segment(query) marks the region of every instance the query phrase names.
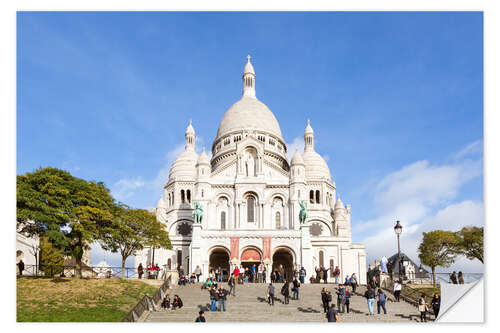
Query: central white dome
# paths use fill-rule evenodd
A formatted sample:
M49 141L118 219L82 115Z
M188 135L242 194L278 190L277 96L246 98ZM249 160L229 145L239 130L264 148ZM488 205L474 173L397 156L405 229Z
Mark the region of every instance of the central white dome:
M231 132L241 130L260 130L268 132L283 140L281 130L278 122L276 118L269 108L264 103L260 102L257 98L249 96L243 96L241 99L231 106L225 114L221 121L217 132L217 136L216 140Z

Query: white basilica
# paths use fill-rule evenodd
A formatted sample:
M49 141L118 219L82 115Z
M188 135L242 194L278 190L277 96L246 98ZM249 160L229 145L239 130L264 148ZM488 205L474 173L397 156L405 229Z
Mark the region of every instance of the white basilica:
M173 250L147 248L135 256L135 265L155 263L174 269L182 265L186 271L192 272L199 264L205 278L210 269L221 266L226 275L235 265L244 266L263 263L267 266L267 275L281 263L289 273L295 265L306 267L308 282L316 267L333 268L328 272L330 281L334 267L339 266L342 277L356 273L361 284L366 283L366 255L364 246L351 241L350 206L344 204L336 194L336 184L332 181L328 163L315 151L314 142L315 134L308 120L304 135L305 148L303 152L296 151L290 162L286 158L287 148L278 122L271 110L256 97L255 84L257 78L249 56L242 77L243 83L242 98L228 109L221 121L212 148L212 158L208 157L204 150L198 155L195 151L195 131L190 121L185 133L185 149L172 164L168 181L164 186L164 193L155 210L158 219L166 224L172 244ZM203 209L202 223L194 223L193 213L194 203L200 203ZM306 201L308 214L307 222L301 225L299 221L300 201Z

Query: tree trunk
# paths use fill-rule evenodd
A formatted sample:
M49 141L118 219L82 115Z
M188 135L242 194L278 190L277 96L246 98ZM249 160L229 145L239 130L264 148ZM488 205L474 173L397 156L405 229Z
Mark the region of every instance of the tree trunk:
M154 261L155 247L153 247L152 250L152 259L151 266L154 266Z
M121 276L122 280L124 278L125 268L126 257L122 256L122 269Z
M436 280L435 267L431 267L432 271L433 279L433 286L435 286L436 282Z
M82 278L81 262L81 258L75 258L76 266L76 272L75 277L78 278Z

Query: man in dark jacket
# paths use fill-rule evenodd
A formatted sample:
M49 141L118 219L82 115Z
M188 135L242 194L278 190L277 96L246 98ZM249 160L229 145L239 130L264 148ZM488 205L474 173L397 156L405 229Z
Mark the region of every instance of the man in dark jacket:
M323 277L324 282L326 285L328 278L328 274L327 274L330 269L329 267L328 269L323 266L322 265L321 270Z
M142 274L143 276L144 270L141 262L138 267L138 273L139 279L142 279Z
M212 312L215 311L216 311L216 303L218 299L218 295L216 287L212 285L209 291L210 295L211 306L210 309Z
M204 311L199 311L199 315L196 319L195 322L206 322L205 315L204 316Z
M232 291L234 297L235 295L235 284L234 273L231 273L231 275L228 281L228 284L230 288L229 290L229 294L230 296Z
M339 312L344 313L344 304L345 290L344 286L340 285L337 291L337 306Z
M289 284L291 284L287 281L289 280L285 280L285 282L281 290L281 293L284 297L284 304L289 304Z
M18 264L17 263L19 270L19 275L22 276L23 271L25 267L24 263L21 258Z
M293 281L293 289L292 287L293 293L293 299L298 300L299 298L299 293L300 283L297 277L295 277L295 279Z
M327 313L329 309L330 308L329 303L331 300L331 296L327 290L325 289L327 288L323 288L321 293L321 297L323 306L324 313Z
M271 282L268 287L267 289L268 301L268 302L270 306L274 306L274 296L275 288L272 282Z
M218 311L220 312L222 308L225 313L226 309L226 302L227 290L225 290L223 286L220 286L220 288L218 292L218 300L219 304Z
M329 322L338 322L339 320L338 313L335 308L335 304L331 304L331 306L328 311L326 316L328 321Z
M364 295L367 300L368 307L370 315L373 315L373 308L375 300L375 293L374 289L370 288L372 287L368 285Z

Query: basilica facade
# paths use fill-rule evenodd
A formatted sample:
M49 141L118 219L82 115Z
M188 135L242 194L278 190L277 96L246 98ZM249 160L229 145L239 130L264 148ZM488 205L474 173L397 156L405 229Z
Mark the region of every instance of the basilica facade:
M175 269L182 265L185 271L191 272L199 265L205 278L214 267L221 267L227 276L234 266L249 266L261 263L267 265L267 275L281 263L289 273L296 266L303 266L307 272L307 281L317 267L324 266L331 269L328 273L331 280L334 267L339 266L343 277L356 273L361 284L366 283L366 253L363 245L351 243L351 207L343 203L338 195L327 163L315 150L315 134L308 120L304 133L304 151L296 151L289 162L287 158L287 148L278 121L269 108L256 98L256 75L249 57L242 76L243 86L242 97L227 110L219 125L216 137L212 145L210 158L204 150L198 155L195 150L196 133L190 120L185 133L185 149L172 164L167 182L164 186L164 193L154 210L158 219L166 224L173 250L146 248L135 256L135 266L149 264L153 261L170 269ZM301 224L299 220L300 201L307 202L307 220ZM201 223L194 223L193 211L196 202L203 208Z

